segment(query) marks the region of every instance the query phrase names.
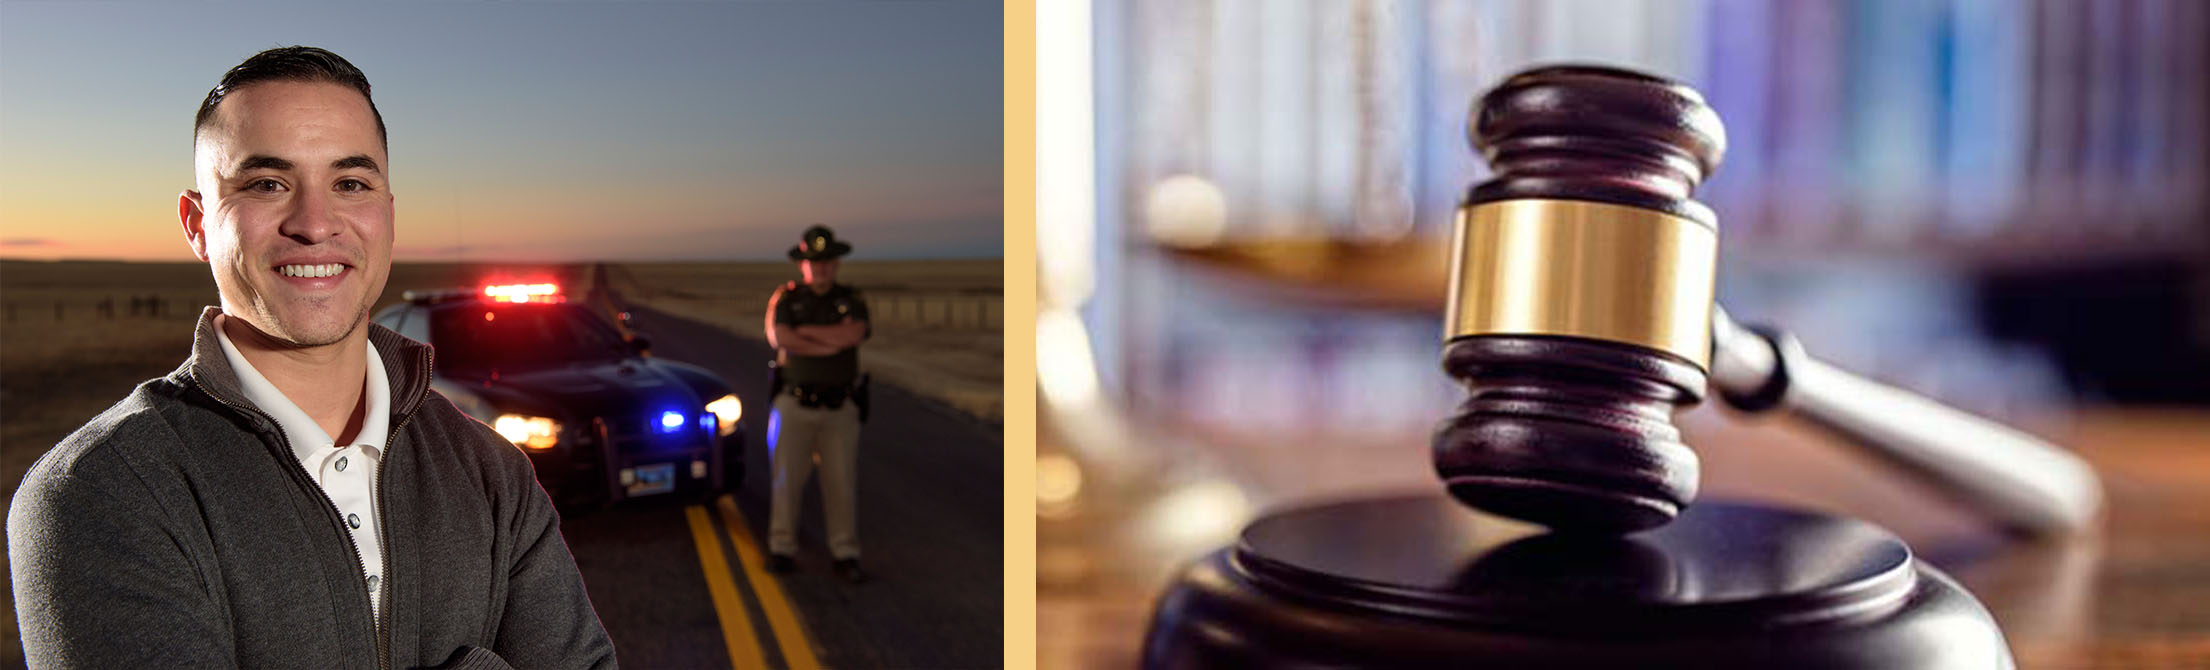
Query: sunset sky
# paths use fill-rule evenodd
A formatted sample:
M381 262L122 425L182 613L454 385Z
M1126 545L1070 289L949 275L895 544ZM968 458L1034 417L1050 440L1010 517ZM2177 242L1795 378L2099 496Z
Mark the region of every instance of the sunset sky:
M1001 256L1001 3L976 0L796 3L640 3L168 4L21 2L0 3L0 257L192 261L177 220L177 194L191 185L191 120L199 101L225 70L260 49L293 44L328 47L366 71L389 130L399 261L776 260L812 222L833 226L868 258L985 258Z

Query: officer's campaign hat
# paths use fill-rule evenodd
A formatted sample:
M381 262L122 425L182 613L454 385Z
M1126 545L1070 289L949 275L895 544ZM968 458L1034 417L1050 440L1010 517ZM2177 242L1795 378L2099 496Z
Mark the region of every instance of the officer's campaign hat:
M792 261L809 260L828 260L838 258L851 252L852 248L848 243L837 240L832 230L825 226L816 225L807 229L802 235L800 244L792 248L787 254Z

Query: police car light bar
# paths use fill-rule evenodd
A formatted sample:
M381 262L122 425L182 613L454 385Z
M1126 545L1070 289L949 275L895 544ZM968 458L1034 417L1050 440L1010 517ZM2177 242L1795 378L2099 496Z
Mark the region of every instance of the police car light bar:
M535 284L495 285L484 287L483 294L489 299L495 302L506 302L521 303L538 302L547 303L564 301L557 285L548 283Z

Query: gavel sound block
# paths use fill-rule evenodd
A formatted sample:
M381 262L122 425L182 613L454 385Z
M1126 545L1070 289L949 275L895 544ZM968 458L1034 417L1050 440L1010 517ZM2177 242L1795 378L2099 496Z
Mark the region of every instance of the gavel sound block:
M1952 580L1914 558L1902 541L1871 524L1814 513L1740 504L1694 504L1698 461L1672 424L1672 413L1704 399L1712 363L1715 315L1716 217L1690 193L1718 164L1726 143L1719 119L1692 89L1663 79L1605 67L1549 67L1513 76L1483 98L1472 115L1471 138L1495 169L1495 177L1471 189L1456 226L1444 366L1470 393L1433 442L1433 461L1450 497L1431 495L1357 501L1277 512L1248 525L1239 541L1184 570L1160 601L1144 648L1145 665L1152 668L1306 665L1389 667L2011 668L2007 646L1987 611ZM1785 388L1785 362L1765 358L1778 384L1728 396L1737 405L1771 404Z

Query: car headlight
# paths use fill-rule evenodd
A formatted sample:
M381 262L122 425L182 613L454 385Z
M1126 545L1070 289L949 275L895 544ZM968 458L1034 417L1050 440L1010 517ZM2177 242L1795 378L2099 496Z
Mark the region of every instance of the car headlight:
M742 413L742 405L738 398L732 394L728 394L707 404L704 409L714 414L717 420L718 435L725 436L734 433Z
M559 423L549 418L510 414L501 414L493 424L493 429L515 444L529 449L540 450L552 449L557 443L560 427Z

